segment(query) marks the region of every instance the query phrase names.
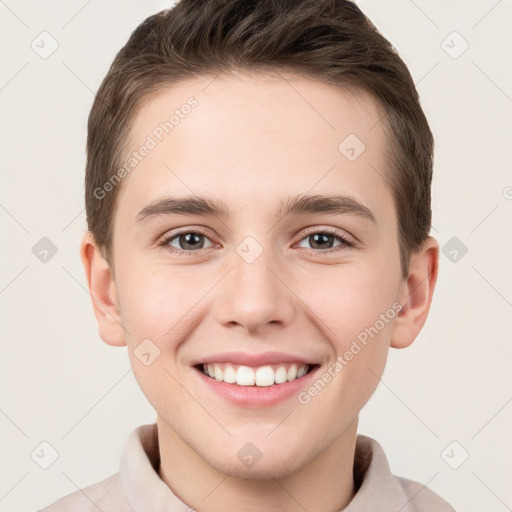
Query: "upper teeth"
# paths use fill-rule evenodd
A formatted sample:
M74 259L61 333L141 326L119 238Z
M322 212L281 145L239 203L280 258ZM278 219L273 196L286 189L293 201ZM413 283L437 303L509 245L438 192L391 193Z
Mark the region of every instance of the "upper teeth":
M292 364L287 369L285 365L279 365L275 367L268 365L255 368L244 366L238 366L230 364L210 363L202 365L204 373L217 380L242 386L269 386L295 380L305 375L310 367L306 364L302 365Z

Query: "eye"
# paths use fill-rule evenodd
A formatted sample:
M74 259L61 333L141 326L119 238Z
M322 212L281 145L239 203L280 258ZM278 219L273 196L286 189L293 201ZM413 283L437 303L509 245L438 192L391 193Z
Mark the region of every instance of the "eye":
M198 249L203 249L213 245L205 233L198 229L194 230L189 230L171 234L165 237L158 245L169 248L174 252L178 253L191 252L197 252ZM210 245L205 246L206 240Z
M325 252L330 249L337 248L349 248L354 246L354 242L348 239L348 237L338 231L326 228L322 229L315 228L315 230L311 230L299 243L299 246L303 247L305 246L301 245L304 241L310 244L311 248L316 252ZM336 240L340 243L336 246L333 245Z
M205 232L198 228L194 228L176 233L172 233L164 237L157 245L167 248L178 255L191 254L201 249L205 249L214 245ZM299 243L299 247L304 247L303 242L309 243L313 252L331 252L330 249L340 249L353 247L354 243L344 233L328 228L315 228L306 233ZM334 245L337 240L338 245Z

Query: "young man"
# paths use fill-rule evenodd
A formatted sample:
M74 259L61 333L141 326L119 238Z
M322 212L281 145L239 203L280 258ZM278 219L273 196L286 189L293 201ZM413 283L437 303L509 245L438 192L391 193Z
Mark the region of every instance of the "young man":
M157 413L157 423L138 427L126 443L118 474L54 502L45 511L161 512L195 510L209 512L278 510L319 512L452 511L451 505L419 483L393 476L379 443L357 433L358 414L373 393L384 368L389 347L402 348L412 344L426 321L437 276L439 244L429 236L433 139L410 74L394 49L351 1L294 1L182 0L173 8L145 19L118 54L96 96L89 120L86 201L89 231L83 237L81 252L101 338L108 344L127 347L135 377Z

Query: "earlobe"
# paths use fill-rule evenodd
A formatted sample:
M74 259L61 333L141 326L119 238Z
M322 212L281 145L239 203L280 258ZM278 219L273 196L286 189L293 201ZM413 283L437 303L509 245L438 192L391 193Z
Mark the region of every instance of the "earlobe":
M400 301L403 306L394 324L391 341L391 346L395 348L404 348L410 345L416 338L423 327L428 315L437 278L439 261L439 244L433 237L427 237L420 250L412 254L410 259L409 276L404 282L402 287Z
M99 248L97 245L91 232L86 231L82 238L80 249L81 260L83 264L92 301L95 316L98 323L98 327L100 336L105 343L115 346L124 346L126 343L118 305L117 292L111 269L103 257Z

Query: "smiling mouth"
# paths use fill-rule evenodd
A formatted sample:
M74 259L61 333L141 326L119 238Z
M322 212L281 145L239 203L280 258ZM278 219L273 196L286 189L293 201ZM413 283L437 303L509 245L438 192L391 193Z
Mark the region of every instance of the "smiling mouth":
M195 368L214 380L240 386L267 387L297 380L316 369L320 365L314 364L307 364L285 363L253 367L228 363L207 363L195 365Z

